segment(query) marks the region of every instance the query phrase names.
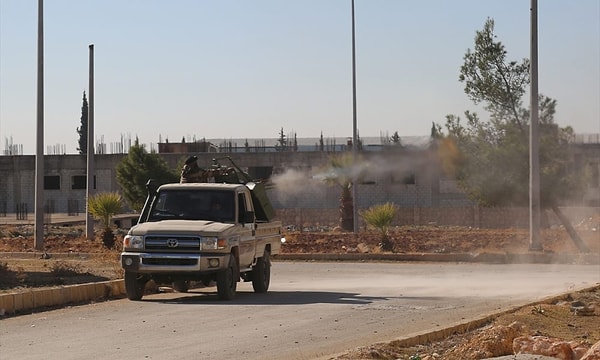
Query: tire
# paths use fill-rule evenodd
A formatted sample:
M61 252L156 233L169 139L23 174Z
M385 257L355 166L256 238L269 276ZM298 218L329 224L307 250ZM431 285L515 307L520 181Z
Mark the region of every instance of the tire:
M176 292L187 293L190 287L190 283L188 281L180 280L178 281L174 281L172 285L174 290L178 291Z
M126 293L128 299L130 300L137 301L141 300L144 294L144 290L146 282L146 279L141 275L133 272L125 271L124 278Z
M271 265L270 258L270 252L266 249L263 257L259 258L256 263L252 270L252 282L253 288L256 293L266 293L268 290L270 282L270 269Z
M216 278L218 296L220 300L231 300L235 297L237 285L237 280L236 276L239 276L237 266L237 262L235 256L231 253L229 260L228 267L224 270L218 273Z

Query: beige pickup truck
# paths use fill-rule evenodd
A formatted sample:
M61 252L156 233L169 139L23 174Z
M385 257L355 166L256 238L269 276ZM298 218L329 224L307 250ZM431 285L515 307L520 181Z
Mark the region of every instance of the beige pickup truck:
M127 297L132 300L139 300L143 297L145 284L151 280L159 284L170 284L176 291L187 292L191 284L200 283L207 287L216 284L218 297L223 300L229 300L235 297L237 284L240 280L251 281L255 292L262 293L267 292L270 281L270 257L280 251L282 236L281 221L269 221L272 213L252 191L257 184L249 182L245 184L209 183L184 183L166 184L149 193L148 199L137 225L131 228L124 239L121 265L125 272L124 276Z

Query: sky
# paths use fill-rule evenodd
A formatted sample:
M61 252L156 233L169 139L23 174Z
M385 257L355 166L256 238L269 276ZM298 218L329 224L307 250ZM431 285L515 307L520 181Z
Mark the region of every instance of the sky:
M299 138L353 137L351 0L171 0L46 0L44 4L44 149L59 148L61 153L77 153L83 91L89 93L89 45L94 44L94 141L110 144L137 137L141 143L203 139L276 139L282 127L285 134L295 133ZM360 137L397 133L401 136L428 136L433 122L444 124L446 114L462 115L466 110L477 111L484 120L487 113L474 105L464 93L464 85L458 79L465 52L473 48L475 32L482 29L487 18L494 18L496 38L505 45L509 61L530 58L530 0L355 0L356 52L356 122ZM539 61L539 92L558 101L555 121L561 126L571 126L579 134L600 133L600 0L542 0L538 2ZM37 57L37 28L38 0L0 0L0 151L11 144L22 146L23 154L36 154Z

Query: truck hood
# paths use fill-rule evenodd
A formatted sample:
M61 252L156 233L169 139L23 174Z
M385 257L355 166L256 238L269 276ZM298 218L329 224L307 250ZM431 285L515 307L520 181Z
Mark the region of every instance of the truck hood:
M129 233L135 235L158 234L186 234L203 235L207 236L223 234L237 226L236 224L224 223L212 221L194 220L162 220L164 221L151 222L147 222L137 225L130 229Z

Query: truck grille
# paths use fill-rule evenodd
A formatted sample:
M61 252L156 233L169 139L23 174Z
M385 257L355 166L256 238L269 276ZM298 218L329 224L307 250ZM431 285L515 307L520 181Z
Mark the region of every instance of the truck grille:
M171 266L194 266L198 264L198 259L183 259L161 258L142 258L142 264L147 265Z
M183 236L145 236L145 248L148 250L153 250L171 252L197 252L200 248L200 238L191 236L187 237Z

